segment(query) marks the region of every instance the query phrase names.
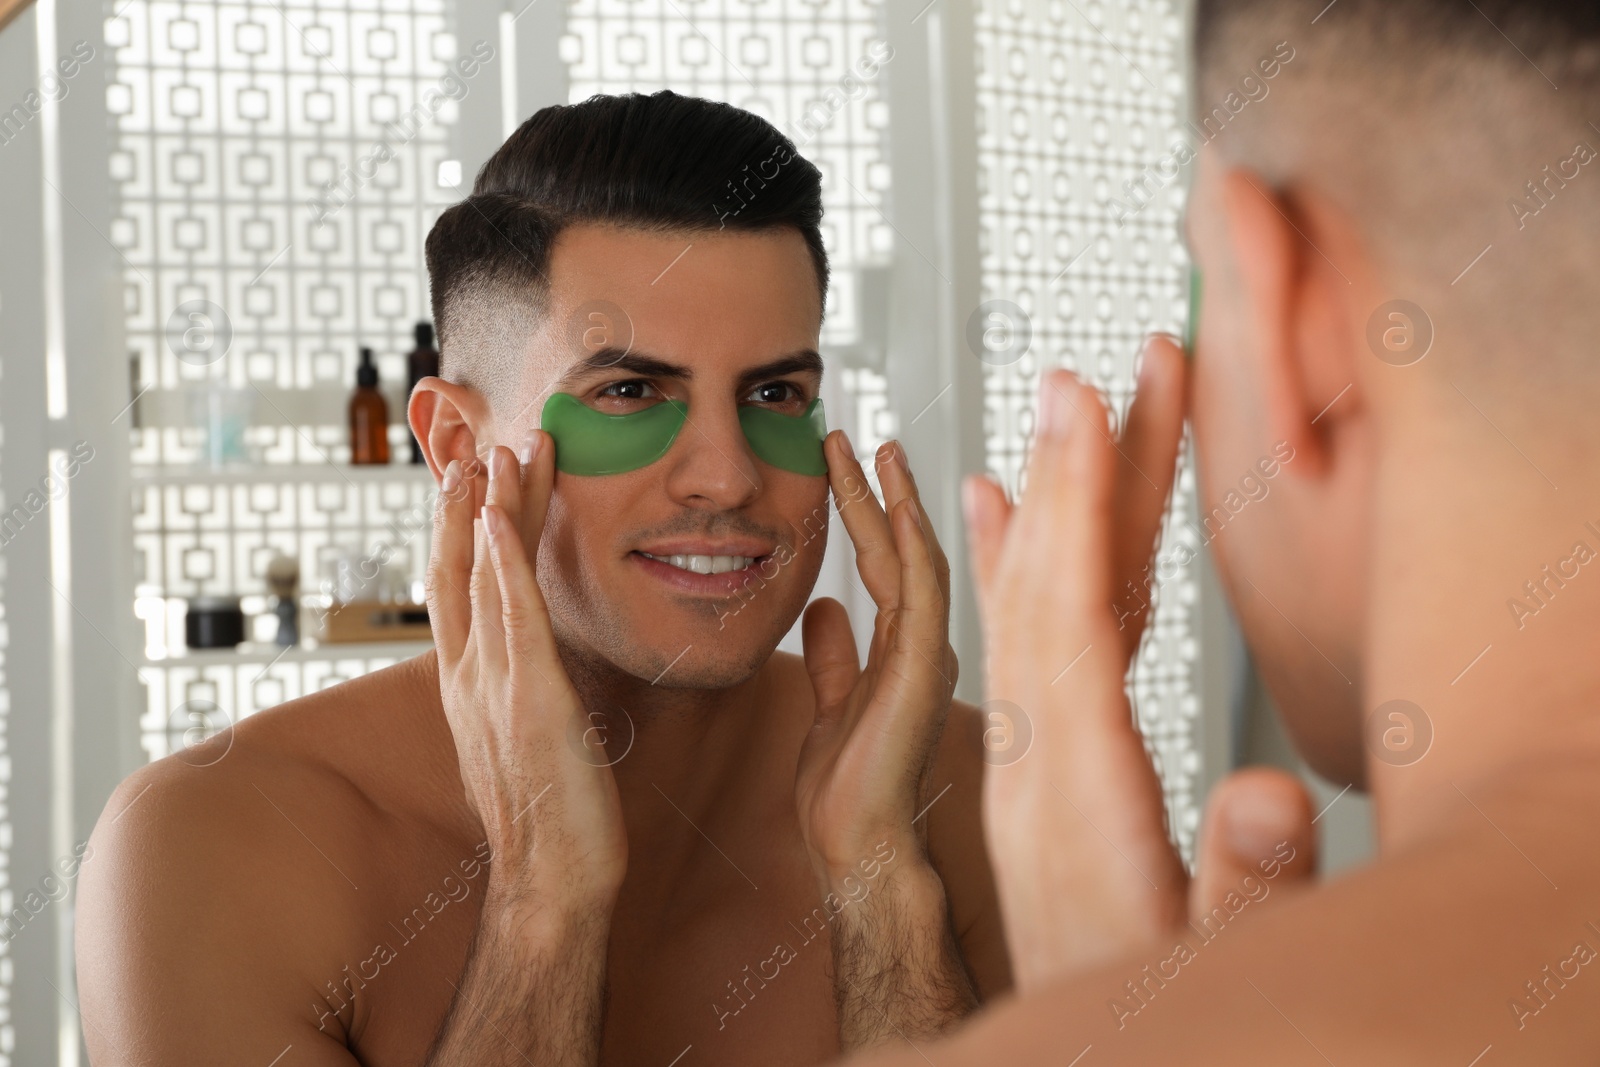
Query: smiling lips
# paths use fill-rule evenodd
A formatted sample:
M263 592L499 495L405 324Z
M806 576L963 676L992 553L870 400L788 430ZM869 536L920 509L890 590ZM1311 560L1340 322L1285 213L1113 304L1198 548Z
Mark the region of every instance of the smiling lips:
M775 550L770 543L752 540L721 542L673 542L656 544L653 551L638 549L630 553L645 569L682 592L727 596L749 581Z
M679 554L660 556L640 551L641 555L696 574L719 574L746 569L753 565L758 557L718 555Z

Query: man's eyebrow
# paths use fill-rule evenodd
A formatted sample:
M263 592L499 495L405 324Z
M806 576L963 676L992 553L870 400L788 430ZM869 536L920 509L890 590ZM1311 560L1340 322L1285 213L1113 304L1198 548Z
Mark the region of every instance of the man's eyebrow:
M742 374L740 380L741 385L752 384L796 373L814 373L820 381L824 372L824 363L820 354L812 349L803 349L751 369Z
M692 369L646 354L608 346L600 349L569 367L556 387L557 391L577 379L594 372L610 370L620 370L646 377L688 380L693 377Z
M556 392L587 374L602 371L622 371L644 377L689 381L694 375L692 368L673 363L648 354L607 347L598 350L568 368L556 387ZM740 385L751 384L795 373L814 373L821 379L825 365L820 354L812 349L803 349L748 370L740 374Z

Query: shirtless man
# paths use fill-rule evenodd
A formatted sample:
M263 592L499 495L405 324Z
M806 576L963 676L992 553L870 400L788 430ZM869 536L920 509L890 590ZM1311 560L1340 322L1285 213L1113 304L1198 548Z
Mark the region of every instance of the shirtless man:
M423 381L410 405L410 423L441 483L427 583L435 651L242 720L230 733L135 772L106 805L80 885L77 934L82 1020L96 1064L390 1065L807 1064L883 1041L937 1034L1011 981L979 821L984 726L972 707L950 703L957 663L946 639L949 570L898 447L880 451L881 507L842 432L809 443L826 476L759 460L742 421L749 408L797 420L820 390L819 329L826 281L820 176L769 123L733 108L665 93L540 111L486 164L471 199L443 214L427 244L445 376ZM665 452L609 475L557 473L557 444L538 422L552 393L613 418L683 401L688 419ZM864 671L842 605L819 599L804 615L805 660L773 651L804 608L820 567L831 492L858 553L860 580L881 607ZM766 184L748 185L744 165L764 166ZM728 208L734 178L749 202Z
M1592 3L1339 0L1336 4L1201 0L1197 18L1198 115L1223 106L1243 75L1286 40L1296 52L1270 90L1200 151L1185 226L1204 284L1192 370L1170 338L1152 340L1119 456L1097 395L1065 371L1047 376L1025 498L1014 508L992 483L970 483L967 512L990 658L987 690L1033 716L1034 749L986 779L985 818L1019 991L944 1041L849 1061L879 1067L1065 1064L1556 1065L1600 1062L1600 432L1599 285L1600 180L1591 175L1600 133L1600 16ZM1168 850L1121 686L1131 647L1115 625L1127 550L1141 517L1122 503L1129 485L1172 464L1187 393L1206 512L1238 510L1224 495L1265 459L1281 460L1271 498L1236 516L1213 542L1222 581L1299 750L1325 775L1372 792L1381 850L1372 865L1316 886L1304 877L1313 811L1291 782L1256 772L1253 818L1208 820L1201 837L1282 843L1281 861L1209 871L1190 884ZM1053 582L1040 583L1034 561L1048 552Z

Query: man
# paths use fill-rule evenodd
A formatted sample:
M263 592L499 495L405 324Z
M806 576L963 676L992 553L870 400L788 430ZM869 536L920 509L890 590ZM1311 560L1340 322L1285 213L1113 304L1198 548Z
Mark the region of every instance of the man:
M893 1067L995 1064L1580 1064L1600 1059L1600 854L1593 837L1600 820L1600 570L1600 363L1595 356L1600 186L1587 171L1600 144L1600 10L1576 3L1343 0L1334 4L1201 0L1197 16L1198 114L1225 103L1234 83L1285 40L1295 49L1271 93L1199 152L1186 229L1205 282L1190 382L1177 345L1159 337L1146 349L1137 404L1117 446L1096 393L1063 371L1046 376L1026 498L1014 509L992 483L969 485L968 517L991 657L988 692L1021 705L1035 723L1034 749L986 781L986 823L1021 996L987 1012L949 1040L852 1062ZM1159 798L1129 719L1121 682L1132 648L1115 626L1122 581L1140 576L1155 523L1126 493L1173 463L1187 388L1205 513L1239 511L1227 498L1245 475L1277 479L1271 497L1234 516L1213 542L1220 574L1248 641L1302 754L1324 774L1373 793L1381 852L1373 864L1317 887L1304 878L1315 815L1293 783L1261 771L1229 782L1230 815L1207 820L1203 841L1230 837L1259 860L1205 870L1191 886L1160 835ZM1038 581L1037 560L1049 555L1053 582Z
M484 167L471 198L444 213L427 242L444 377L423 380L410 404L410 424L441 484L428 582L435 651L241 721L228 736L139 770L112 797L92 840L96 861L79 886L78 963L85 1034L96 1063L427 1064L810 1064L858 1047L941 1032L1010 982L980 827L981 724L973 708L949 702L957 667L946 638L949 571L899 448L880 452L881 506L842 432L803 439L824 369L816 352L826 283L820 176L770 124L729 106L667 94L594 99L538 113ZM773 651L805 607L826 543L831 493L857 549L861 580L880 607L865 670L841 604L823 599L805 613L805 661ZM639 454L640 420L684 413L671 442ZM571 467L621 450L630 461L572 474Z

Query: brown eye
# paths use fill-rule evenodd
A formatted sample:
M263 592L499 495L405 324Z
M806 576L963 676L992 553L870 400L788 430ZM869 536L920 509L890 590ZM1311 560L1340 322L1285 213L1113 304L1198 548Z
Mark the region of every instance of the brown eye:
M757 387L750 395L748 399L756 403L771 404L779 404L794 399L802 399L800 392L795 386L790 383L781 381L767 383Z
M601 395L626 400L637 400L650 399L654 391L647 382L640 380L631 380L612 384L601 390Z

